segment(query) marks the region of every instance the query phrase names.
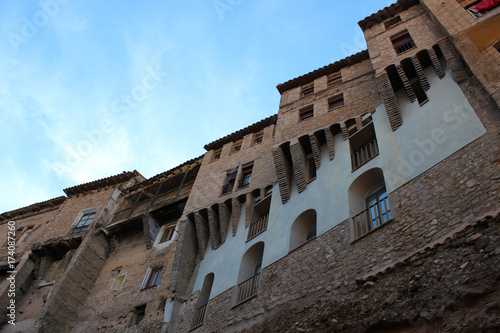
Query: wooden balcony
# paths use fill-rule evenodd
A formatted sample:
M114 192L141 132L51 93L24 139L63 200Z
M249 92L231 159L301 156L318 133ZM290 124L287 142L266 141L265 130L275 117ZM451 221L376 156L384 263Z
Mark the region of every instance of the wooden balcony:
M193 325L192 323L192 328L195 328L202 325L204 320L207 304L201 306L195 311Z
M360 213L356 215L352 218L354 222L356 239L357 238L380 226L391 219L391 213L388 198L387 196L382 199Z
M378 155L379 153L376 138L355 152L351 155L351 159L352 171L354 171Z
M257 293L260 277L260 272L250 278L246 280L238 285L238 289L236 305L238 305L243 302L257 295Z
M247 242L263 232L267 229L269 214L268 212L267 214L266 214L250 224L247 239Z

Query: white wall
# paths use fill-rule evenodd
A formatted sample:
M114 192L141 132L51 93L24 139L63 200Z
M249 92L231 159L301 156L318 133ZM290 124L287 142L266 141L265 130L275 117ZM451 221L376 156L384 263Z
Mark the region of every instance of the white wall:
M427 67L425 73L431 87L427 92L429 102L420 107L417 101L411 103L403 90L398 92L398 102L402 111L403 124L395 133L391 129L384 105L380 105L373 114L373 118L380 154L371 161L355 171L351 173L349 143L343 140L340 133L335 138L335 159L330 162L326 146L322 147L321 167L317 172L317 179L309 184L306 190L299 194L294 182L290 200L282 206L278 186L274 187L267 230L246 244L248 229L245 229L245 208L241 213L237 235L233 238L231 229L225 243L214 252L209 245L200 267L197 279L193 291L201 289L205 276L212 271L215 275L211 298L236 285L241 259L248 248L262 240L265 244L262 267L269 265L288 254L291 225L302 212L309 209L315 209L317 213L317 235L320 235L349 218L348 188L357 177L367 170L377 167L383 170L387 191L391 192L430 168L485 133L486 131L458 86L449 73L440 81L432 67Z

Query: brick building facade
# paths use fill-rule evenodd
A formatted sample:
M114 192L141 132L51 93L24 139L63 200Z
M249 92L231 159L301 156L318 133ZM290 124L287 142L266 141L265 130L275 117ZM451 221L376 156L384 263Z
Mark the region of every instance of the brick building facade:
M135 171L66 189L65 196L0 215L0 231L7 235L9 221L16 221L17 327L10 327L3 311L0 327L7 332L30 330L38 332L256 332L265 331L288 332L491 332L500 329L500 261L500 185L500 72L499 29L500 7L476 13L470 1L402 0L358 22L367 40L367 50L276 86L281 96L279 113L206 145L206 154L147 180ZM0 253L2 309L6 309L8 287L7 245Z

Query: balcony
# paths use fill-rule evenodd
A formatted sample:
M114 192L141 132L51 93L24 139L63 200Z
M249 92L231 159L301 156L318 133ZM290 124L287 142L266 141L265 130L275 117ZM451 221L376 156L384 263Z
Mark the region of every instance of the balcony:
M250 224L248 233L247 240L248 241L254 238L258 235L265 231L267 228L269 215L268 213L266 214Z
M385 196L369 207L360 213L351 218L354 222L355 231L356 239L363 235L387 222L391 219L391 213L388 198L389 197Z
M195 328L202 325L204 320L207 304L204 305L199 307L195 312L193 324L192 323L192 328Z
M238 289L236 305L238 305L251 298L257 295L257 293L260 277L260 272L250 278L246 280L238 285Z
M413 40L410 40L405 43L399 46L395 47L395 50L397 54L400 54L415 47L417 47L416 46Z
M352 171L354 171L378 155L379 153L376 139L374 139L351 155L351 159Z

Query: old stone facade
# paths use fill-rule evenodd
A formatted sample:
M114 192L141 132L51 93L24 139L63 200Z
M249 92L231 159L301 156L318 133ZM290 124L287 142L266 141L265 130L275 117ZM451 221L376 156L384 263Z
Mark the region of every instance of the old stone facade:
M0 232L6 235L14 223L17 237L0 250L1 329L6 332L26 331L45 332L494 332L500 330L500 245L500 84L499 7L476 14L467 9L473 1L402 0L358 22L367 40L367 50L276 86L281 96L279 113L206 145L206 154L146 180L136 170L64 190L67 195L0 215ZM9 325L10 254L15 249L16 326Z

